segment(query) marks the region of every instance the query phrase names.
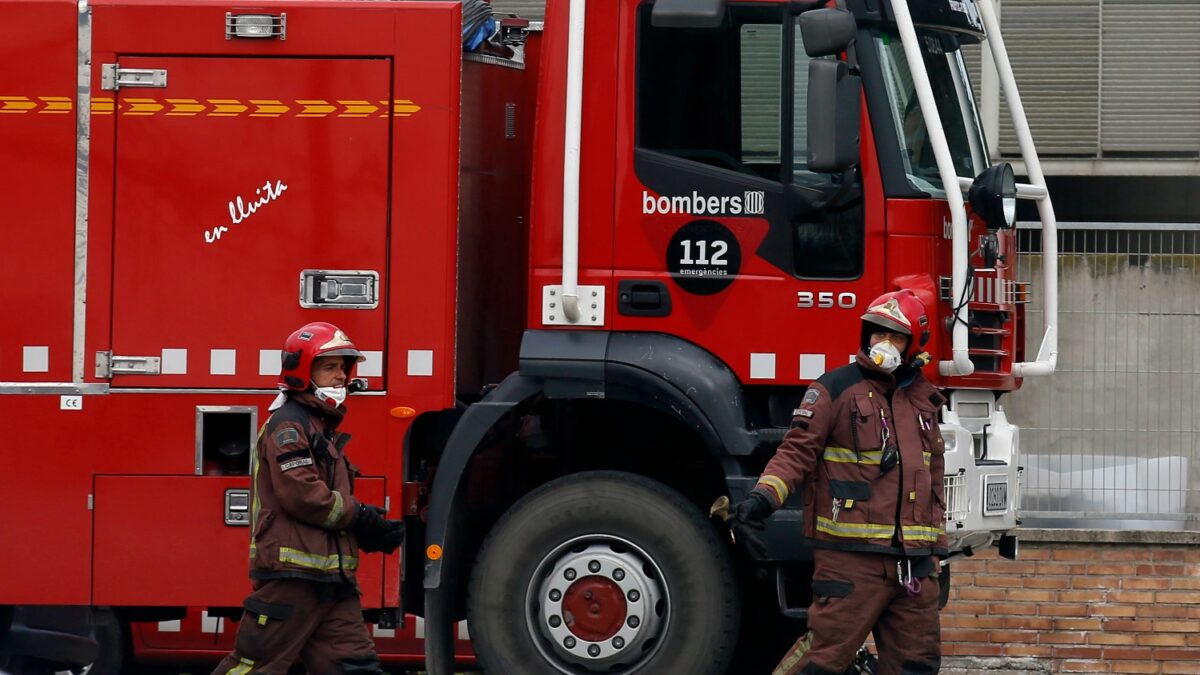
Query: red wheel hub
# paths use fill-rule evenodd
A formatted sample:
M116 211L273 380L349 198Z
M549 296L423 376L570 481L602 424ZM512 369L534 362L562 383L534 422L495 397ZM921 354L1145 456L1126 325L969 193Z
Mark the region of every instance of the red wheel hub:
M575 581L565 592L562 603L564 620L570 631L580 639L593 642L605 641L614 636L624 624L627 614L627 604L622 589L613 581L603 576L586 576Z

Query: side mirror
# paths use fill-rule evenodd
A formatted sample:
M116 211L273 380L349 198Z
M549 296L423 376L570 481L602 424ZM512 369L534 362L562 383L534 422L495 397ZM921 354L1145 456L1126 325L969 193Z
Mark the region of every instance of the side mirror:
M857 26L853 14L843 9L826 8L802 13L799 18L799 24L806 53L812 58L839 54L853 43L857 34Z
M850 74L846 63L830 59L815 59L809 62L809 88L807 94L807 169L822 173L841 173L857 164L859 160L859 135L861 78Z
M725 0L657 0L652 8L651 25L657 28L693 28L708 29L720 27L724 19L726 7Z
M968 200L975 214L984 220L988 228L994 230L1009 229L1015 226L1017 193L1014 172L1010 164L1002 163L988 168L976 177L968 193Z

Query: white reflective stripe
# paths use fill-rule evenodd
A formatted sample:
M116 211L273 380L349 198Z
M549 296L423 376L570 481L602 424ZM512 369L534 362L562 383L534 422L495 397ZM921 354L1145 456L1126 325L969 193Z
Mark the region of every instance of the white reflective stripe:
M23 372L31 373L38 372L49 372L49 363L48 346L25 346L23 349Z
M458 625L457 633L458 639L468 641L470 640L470 635L467 621L460 621Z
M282 351L278 349L259 349L259 374L263 376L279 376L282 367L281 360Z
M776 375L776 355L773 353L750 353L750 379L775 379Z
M372 627L374 636L378 638L395 638L395 629L386 629L379 626L379 624L374 624Z
M816 380L826 372L826 358L825 354L800 354L799 378L803 380Z
M417 639L424 639L425 635L425 620L421 617L415 617L414 625L415 637Z
M433 376L433 362L434 354L432 350L408 350L407 373L410 376Z
M202 633L209 633L218 634L223 632L224 625L223 618L210 616L207 611L202 611L201 619L202 623L201 629Z
M181 620L173 620L169 621L162 621L157 624L159 632L168 633L176 633L181 632Z
M161 356L160 373L164 375L182 375L187 373L187 356L188 350L180 348L165 348L161 350Z
M358 364L355 372L357 376L366 377L380 377L383 373L383 351L363 351L364 361Z
M344 510L344 500L340 492L333 490L334 504L323 524L324 528L331 528L339 521L343 514Z
M210 349L210 374L215 375L236 375L236 349Z

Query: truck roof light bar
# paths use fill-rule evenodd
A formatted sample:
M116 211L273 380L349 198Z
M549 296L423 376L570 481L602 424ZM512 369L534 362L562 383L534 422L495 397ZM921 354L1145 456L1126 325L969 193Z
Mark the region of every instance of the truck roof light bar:
M278 38L286 41L286 13L282 13L278 16L266 14L241 14L235 15L228 11L225 15L225 36L228 41L235 38L263 39Z

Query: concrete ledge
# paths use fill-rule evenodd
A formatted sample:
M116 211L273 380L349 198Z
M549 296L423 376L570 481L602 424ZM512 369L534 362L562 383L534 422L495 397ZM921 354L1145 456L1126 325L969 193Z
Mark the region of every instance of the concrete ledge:
M1019 528L1014 532L1022 543L1043 542L1092 544L1146 544L1169 545L1200 545L1200 532L1192 531L1159 531L1123 530Z

